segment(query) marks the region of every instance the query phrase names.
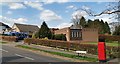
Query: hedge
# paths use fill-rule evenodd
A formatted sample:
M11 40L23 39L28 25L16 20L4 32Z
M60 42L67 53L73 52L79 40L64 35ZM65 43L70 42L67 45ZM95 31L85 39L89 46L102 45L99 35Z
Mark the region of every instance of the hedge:
M100 33L99 37L102 37L106 39L106 40L119 41L120 41L120 36L116 36L106 35L101 35Z
M18 41L17 37L13 36L0 36L0 39L3 40L7 41L11 41L14 42L12 41L17 42Z
M73 51L80 50L84 50L88 52L90 54L97 54L98 49L97 51L98 46L93 44L81 44L78 42L72 42L64 41L54 40L50 40L38 39L26 38L28 39L24 39L24 41L25 43L34 44L42 45L47 46L61 48L67 50L75 50ZM113 56L118 57L119 52L118 54L119 50L119 48L117 47L110 46L106 46L107 56L108 54L108 56L112 54L112 56L115 55Z
M66 41L66 36L63 34L55 34L54 36L53 34L53 39L56 40L61 40Z

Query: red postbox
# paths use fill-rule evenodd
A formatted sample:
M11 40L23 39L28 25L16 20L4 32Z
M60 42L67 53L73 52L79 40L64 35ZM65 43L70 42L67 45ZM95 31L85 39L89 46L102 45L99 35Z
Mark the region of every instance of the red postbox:
M98 47L98 58L100 62L106 62L106 47L105 42L105 38L99 38Z

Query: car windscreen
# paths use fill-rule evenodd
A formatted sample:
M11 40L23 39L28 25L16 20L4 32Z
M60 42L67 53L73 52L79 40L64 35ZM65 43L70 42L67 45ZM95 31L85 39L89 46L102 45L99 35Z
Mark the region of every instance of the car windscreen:
M14 33L12 33L12 36L16 36L16 34Z
M19 33L15 34L19 37L22 35Z

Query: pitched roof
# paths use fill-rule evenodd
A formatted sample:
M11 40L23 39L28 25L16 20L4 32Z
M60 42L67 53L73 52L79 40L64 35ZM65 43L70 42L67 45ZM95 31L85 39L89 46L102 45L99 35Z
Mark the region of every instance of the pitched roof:
M71 24L70 29L82 29L82 26L80 25L72 25Z
M11 28L9 26L1 22L0 21L0 26L5 26L7 28Z
M20 31L21 32L34 32L39 30L39 27L35 25L30 25L22 24L14 23L14 25L16 25Z

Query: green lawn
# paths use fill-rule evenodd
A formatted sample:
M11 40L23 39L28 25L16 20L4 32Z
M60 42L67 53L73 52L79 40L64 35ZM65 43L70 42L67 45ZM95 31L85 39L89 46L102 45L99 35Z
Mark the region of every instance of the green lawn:
M30 47L28 46L22 45L18 45L15 47L18 47L32 50L45 52L48 53L56 55L70 58L82 60L87 60L88 61L95 62L99 60L96 58L92 58L84 56L85 57L81 56L80 57L77 55L67 54L60 52L56 52L44 50Z
M0 44L6 44L7 42L0 41Z
M120 43L116 42L118 41L115 41L111 42L105 42L106 44L106 46L120 46ZM88 42L84 43L81 44L91 44L98 45L98 42Z

